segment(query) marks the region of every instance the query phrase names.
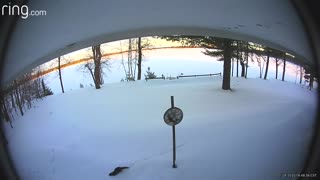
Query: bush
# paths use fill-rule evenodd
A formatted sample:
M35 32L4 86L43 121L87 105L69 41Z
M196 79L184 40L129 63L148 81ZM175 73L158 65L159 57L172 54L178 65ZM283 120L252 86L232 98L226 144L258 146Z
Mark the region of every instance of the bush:
M155 72L151 72L151 68L149 66L147 72L146 70L147 74L145 74L145 78L148 79L153 79L157 78L157 75L156 77Z

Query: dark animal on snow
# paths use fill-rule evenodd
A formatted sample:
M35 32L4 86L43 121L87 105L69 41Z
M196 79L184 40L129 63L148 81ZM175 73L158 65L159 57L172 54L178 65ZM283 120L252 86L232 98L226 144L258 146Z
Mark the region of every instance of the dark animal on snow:
M109 176L115 176L121 172L125 169L129 168L130 167L116 167L113 172L110 173Z

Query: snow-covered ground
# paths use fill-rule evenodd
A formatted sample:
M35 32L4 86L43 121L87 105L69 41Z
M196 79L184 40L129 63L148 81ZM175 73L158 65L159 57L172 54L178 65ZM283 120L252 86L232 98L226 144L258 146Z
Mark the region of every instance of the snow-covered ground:
M12 154L15 165L22 179L56 180L69 179L100 180L109 179L130 180L137 179L146 180L169 179L193 180L197 179L258 180L280 179L281 173L297 173L302 167L311 135L316 107L316 94L293 83L271 80L232 78L232 85L233 91L222 91L221 86L222 77L205 77L201 78L188 78L176 80L157 80L105 84L99 91L89 87L47 97L40 101L36 102L35 106L13 122L13 130L7 124L6 131L9 142L9 148ZM171 127L165 124L163 120L163 114L170 106L170 95L175 96L175 105L184 111L184 120L176 127L177 149L177 169L172 169L172 140ZM107 176L116 166L128 166L131 167L114 177Z

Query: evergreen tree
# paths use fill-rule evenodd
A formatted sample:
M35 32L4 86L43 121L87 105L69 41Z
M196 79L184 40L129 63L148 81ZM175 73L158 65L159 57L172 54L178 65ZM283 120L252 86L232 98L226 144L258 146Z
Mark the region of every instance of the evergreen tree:
M148 74L145 74L145 78L148 79L153 79L157 78L157 75L156 77L155 72L152 72L150 67L147 68L149 69L145 72Z

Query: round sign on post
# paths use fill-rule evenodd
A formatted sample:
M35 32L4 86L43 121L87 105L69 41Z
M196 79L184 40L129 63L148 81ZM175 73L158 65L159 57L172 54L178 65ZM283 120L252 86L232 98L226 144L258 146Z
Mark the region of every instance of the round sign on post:
M181 109L176 107L172 107L170 108L165 112L164 116L164 120L167 125L173 126L179 124L183 118L183 113Z

